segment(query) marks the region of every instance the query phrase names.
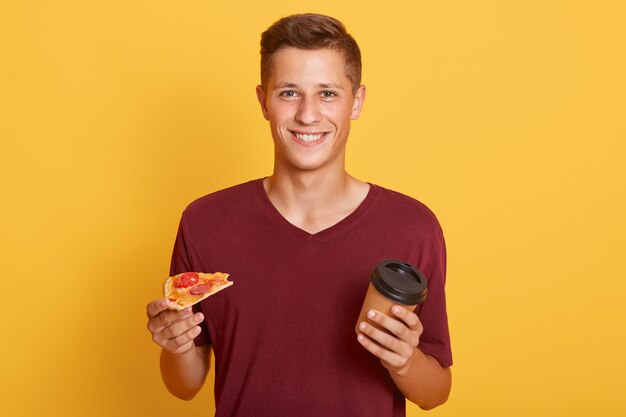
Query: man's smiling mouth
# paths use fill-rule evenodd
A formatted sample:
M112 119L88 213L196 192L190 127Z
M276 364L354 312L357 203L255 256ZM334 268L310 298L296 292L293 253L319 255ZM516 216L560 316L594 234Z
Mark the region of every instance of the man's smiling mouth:
M324 137L325 133L308 134L293 132L292 133L297 139L306 143L312 143L318 141Z

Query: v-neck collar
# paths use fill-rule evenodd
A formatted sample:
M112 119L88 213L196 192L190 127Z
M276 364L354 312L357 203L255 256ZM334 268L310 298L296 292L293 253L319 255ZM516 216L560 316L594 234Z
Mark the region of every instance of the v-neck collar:
M263 185L264 178L260 178L255 181L254 188L263 212L271 221L283 230L292 235L300 239L311 242L317 242L325 240L338 232L343 230L363 216L363 215L376 199L380 192L380 188L374 184L368 183L370 187L365 198L355 210L338 222L316 233L310 233L296 226L283 217L283 216L273 204L269 198Z

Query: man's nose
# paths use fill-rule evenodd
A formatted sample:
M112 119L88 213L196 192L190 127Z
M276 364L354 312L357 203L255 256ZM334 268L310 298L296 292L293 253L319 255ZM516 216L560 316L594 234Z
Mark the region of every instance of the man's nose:
M300 100L298 110L296 114L296 120L301 123L309 125L311 124L315 124L321 120L321 114L319 104L315 98L311 97L304 97Z

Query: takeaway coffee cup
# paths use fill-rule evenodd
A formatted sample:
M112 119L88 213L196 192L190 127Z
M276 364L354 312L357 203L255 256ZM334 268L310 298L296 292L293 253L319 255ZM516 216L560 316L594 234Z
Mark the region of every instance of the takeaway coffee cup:
M370 276L370 282L355 329L360 334L359 324L364 321L368 321L372 325L380 329L378 325L367 318L367 313L370 309L374 309L392 317L391 308L394 304L398 304L411 311L426 299L427 291L427 280L418 269L403 261L390 259L381 261L373 270Z

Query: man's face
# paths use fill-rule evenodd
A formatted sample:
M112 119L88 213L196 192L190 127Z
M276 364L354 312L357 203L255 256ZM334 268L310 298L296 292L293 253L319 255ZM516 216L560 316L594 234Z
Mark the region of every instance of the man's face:
M360 114L365 94L365 87L361 86L354 95L352 91L352 84L345 74L345 60L342 54L331 49L304 50L295 48L286 48L277 52L272 58L270 73L265 91L258 85L257 94L265 119L269 120L274 141L277 167L302 170L312 170L331 164L339 164L343 167L345 155L345 148L351 121L357 119Z

